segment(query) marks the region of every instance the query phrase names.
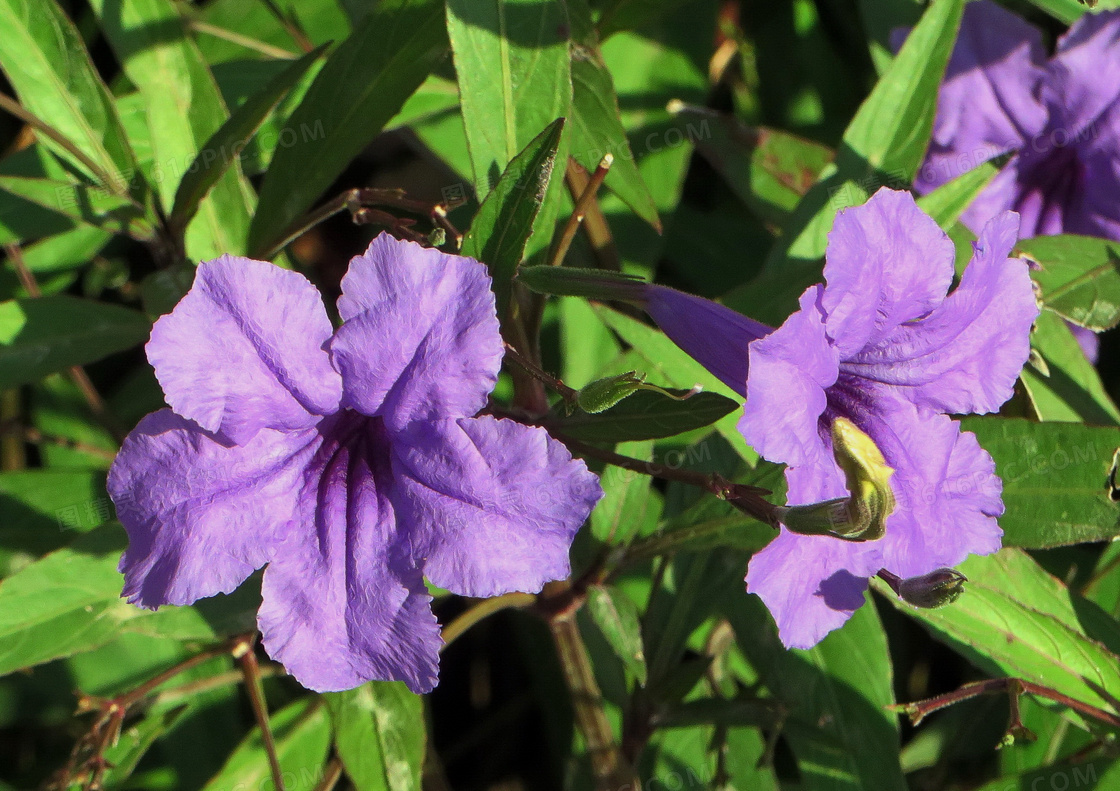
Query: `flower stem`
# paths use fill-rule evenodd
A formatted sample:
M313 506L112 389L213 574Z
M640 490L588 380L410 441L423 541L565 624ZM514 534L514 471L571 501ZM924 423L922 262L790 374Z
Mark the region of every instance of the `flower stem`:
M246 687L257 723L261 731L262 741L268 760L273 780L275 791L284 791L283 777L261 684L260 669L254 652L255 634L239 640L232 650L233 655L240 665L245 681Z
M1113 728L1120 728L1120 716L1070 697L1054 689L1016 678L1010 677L979 681L966 684L954 691L928 699L892 706L893 710L907 713L913 725L918 725L928 715L956 703L986 694L1009 694L1012 699L1012 716L1006 737L1024 736L1029 733L1018 719L1018 697L1025 693L1048 699L1063 705Z
M525 608L535 603L536 595L518 592L513 592L479 601L449 623L442 631L443 645L440 649L441 652L471 627L491 615L505 609L514 608Z
M577 727L586 743L597 791L612 791L623 788L638 791L641 786L636 774L625 759L604 711L602 695L595 679L592 666L576 620L576 609L569 609L553 615L548 622L571 697Z

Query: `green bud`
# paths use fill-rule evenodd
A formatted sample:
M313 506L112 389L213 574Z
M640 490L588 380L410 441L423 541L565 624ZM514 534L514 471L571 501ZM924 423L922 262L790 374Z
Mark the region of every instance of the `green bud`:
M541 265L519 268L516 279L532 291L541 294L582 297L592 299L641 302L645 299L645 290L648 284L638 277L617 272L593 269L582 269L570 267Z
M917 607L928 609L935 609L952 603L963 593L964 583L968 580L962 573L950 568L942 568L925 575L901 580L898 584L898 594L905 601Z
M585 412L593 414L600 413L615 405L641 388L646 375L631 371L623 374L594 381L578 391L576 398L577 405Z
M894 470L887 465L879 449L868 435L858 429L851 421L841 417L832 422L833 455L843 472L850 496L814 504L779 508L779 519L792 532L813 535L829 535L850 541L872 541L884 537L887 518L895 509L895 498L888 482Z

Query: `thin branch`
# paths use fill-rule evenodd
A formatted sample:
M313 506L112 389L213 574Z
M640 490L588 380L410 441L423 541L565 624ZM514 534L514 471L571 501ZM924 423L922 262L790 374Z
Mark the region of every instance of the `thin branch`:
M1015 698L1024 693L1030 694L1056 702L1111 727L1120 729L1120 716L1070 697L1054 689L1016 678L998 678L965 684L957 690L928 699L892 706L891 709L908 715L913 725L918 725L928 715L956 703L986 694L1007 694Z
M314 791L332 791L338 783L341 778L343 770L343 765L339 759L335 756L328 764L321 782L315 787Z
M645 461L615 453L565 436L561 433L553 432L554 436L574 451L587 457L597 459L606 463L656 478L683 483L700 488L728 502L745 513L776 528L778 523L777 507L763 498L761 494L769 492L761 488L731 482L717 474L672 468L652 461Z
M565 402L574 404L579 391L564 384L560 379L549 374L522 354L511 344L505 343L506 357L519 366L537 380L547 385L561 395Z
M513 608L526 608L536 603L536 595L518 592L512 592L477 602L448 624L442 631L443 644L439 651L444 650L467 630L484 619L502 610Z
M163 705L186 699L205 692L241 682L244 678L243 672L239 669L225 672L167 689L157 693L153 701L153 705ZM287 673L280 664L271 662L260 665L259 674L261 679L282 676Z
M596 197L591 200L587 205L582 227L591 245L599 268L611 271L621 271L621 264L610 227ZM577 162L570 160L565 175L565 181L574 204L583 195L590 180L590 174ZM661 232L660 224L656 231Z
M614 158L612 154L608 153L604 156L576 201L574 209L548 259L547 264L553 266L557 266L561 264L584 219L612 165Z
M23 426L16 420L5 420L0 422L0 437L7 437L18 438L18 441L38 445L50 445L69 449L94 456L110 462L114 460L117 455L114 451L92 445L65 437L45 434L36 428Z
M293 59L297 57L295 53L248 36L243 35L200 20L188 20L187 25L192 31L212 36L260 53L275 59Z
M255 634L243 638L233 647L232 654L239 664L243 673L246 687L257 723L261 733L263 745L267 756L274 785L276 791L285 791L283 781L282 770L280 765L261 683L260 669L254 652Z

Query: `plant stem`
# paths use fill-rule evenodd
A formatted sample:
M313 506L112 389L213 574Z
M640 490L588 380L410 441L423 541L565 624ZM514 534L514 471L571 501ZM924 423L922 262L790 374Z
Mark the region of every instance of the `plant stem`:
M315 791L332 791L338 783L341 778L343 767L339 759L335 757L328 763L327 768L321 782L316 786Z
M200 20L190 20L187 24L190 29L196 32L212 36L260 53L274 59L288 60L297 58L296 53L238 33L211 24Z
M641 787L640 781L625 759L604 711L602 696L596 681L587 651L576 621L576 609L570 609L553 615L548 622L571 697L576 724L586 743L597 791L615 791L623 788L638 791Z
M1024 692L1056 702L1114 728L1120 728L1120 716L1070 697L1054 689L1016 678L1010 677L979 681L966 684L954 691L931 698L894 706L894 710L906 713L910 718L913 725L918 725L928 715L956 703L986 694L1008 694L1017 699ZM1011 731L1016 724L1013 719ZM1013 715L1017 709L1013 706Z
M608 152L602 159L581 193L576 200L575 206L556 244L551 251L547 261L548 266L560 266L597 195L598 191L606 177L615 158Z
M512 592L479 601L449 623L442 631L443 645L440 649L441 652L471 627L491 615L505 609L529 607L535 603L536 595L518 592Z
M261 731L262 741L268 760L273 780L275 791L284 791L283 777L261 684L260 669L254 652L255 634L243 638L233 646L232 653L239 664L243 673L246 687L257 723Z

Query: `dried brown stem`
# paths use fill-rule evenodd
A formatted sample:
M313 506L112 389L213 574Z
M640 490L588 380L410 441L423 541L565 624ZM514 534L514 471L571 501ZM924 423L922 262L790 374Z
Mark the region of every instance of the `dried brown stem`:
M261 734L263 746L267 756L274 785L276 791L284 791L283 778L261 683L260 669L254 652L255 634L241 638L232 648L232 654L239 664L243 674L251 705Z

